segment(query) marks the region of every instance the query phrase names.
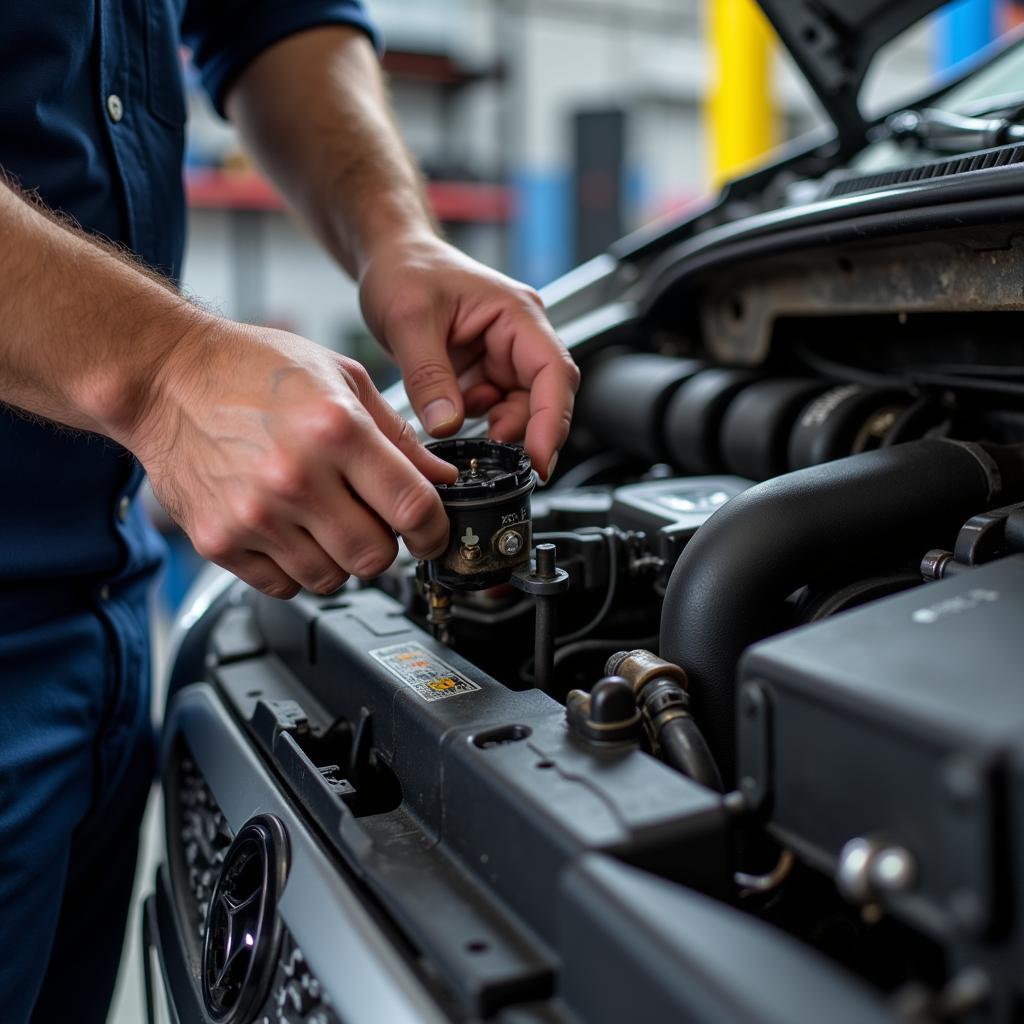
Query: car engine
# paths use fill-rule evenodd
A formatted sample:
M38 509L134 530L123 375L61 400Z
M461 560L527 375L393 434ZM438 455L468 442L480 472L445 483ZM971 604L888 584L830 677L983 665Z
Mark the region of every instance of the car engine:
M849 367L729 368L700 357L609 345L588 359L572 438L553 484L540 490L522 449L470 436L433 446L461 470L457 483L440 489L452 523L450 549L432 564L402 557L386 575L323 598L305 595L285 604L225 581L178 640L164 768L169 861L146 920L151 931L179 928L180 973L196 978L211 1020L399 1019L829 1021L1019 1020L1022 1006L1019 878L1024 770L1020 744L1021 617L1024 612L1024 448L1011 402L990 413L977 402L976 376L963 391ZM239 955L237 905L248 906L247 945Z

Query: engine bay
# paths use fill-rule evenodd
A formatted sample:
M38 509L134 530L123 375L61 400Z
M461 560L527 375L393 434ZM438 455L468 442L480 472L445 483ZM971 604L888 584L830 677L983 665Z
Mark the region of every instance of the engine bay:
M851 323L835 326L827 357L806 321L778 340L779 361L756 369L717 365L700 356L607 345L587 362L572 436L552 485L539 489L522 449L470 437L434 446L461 474L442 494L452 524L450 549L433 564L402 556L382 578L282 604L235 584L189 633L175 663L165 775L171 890L184 905L196 973L203 975L210 893L200 883L235 846L222 818L205 853L188 836L210 830L211 791L197 820L195 778L216 772L184 727L212 686L234 724L385 931L444 1018L505 1020L1012 1021L1022 1019L1020 847L1024 793L1020 732L1024 582L1024 448L1012 366L962 375L949 339L950 358L932 381L848 358ZM271 979L269 967L260 991L287 1014L324 980Z

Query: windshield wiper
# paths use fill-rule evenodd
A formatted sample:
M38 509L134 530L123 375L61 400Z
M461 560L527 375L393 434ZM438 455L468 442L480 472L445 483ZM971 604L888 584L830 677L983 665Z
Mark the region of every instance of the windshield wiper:
M936 109L913 110L908 109L889 116L885 121L886 137L896 141L912 140L931 151L946 154L965 153L1024 140L1024 125L1019 124L1016 119L971 117Z

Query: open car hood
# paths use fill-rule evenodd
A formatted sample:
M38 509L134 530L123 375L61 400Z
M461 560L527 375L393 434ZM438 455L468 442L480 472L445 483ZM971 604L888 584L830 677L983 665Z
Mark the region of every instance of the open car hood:
M879 49L927 14L943 5L944 0L759 0L760 5L836 126L841 152L851 152L863 142L866 124L858 106L858 97L870 63Z

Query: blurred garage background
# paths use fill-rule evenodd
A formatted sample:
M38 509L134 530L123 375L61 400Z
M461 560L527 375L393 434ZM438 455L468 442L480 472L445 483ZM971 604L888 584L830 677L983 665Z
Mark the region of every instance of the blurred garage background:
M400 126L428 176L430 199L450 238L473 255L535 285L543 285L639 225L680 210L709 191L716 176L819 123L799 78L771 42L751 0L369 0L388 40L385 61ZM281 325L376 364L378 359L359 318L355 289L286 217L277 198L248 165L230 128L218 119L192 82L188 181L192 212L185 281L192 294L235 318ZM931 23L904 42L871 92L884 102L919 87L935 63L935 27ZM718 57L732 65L719 74Z

